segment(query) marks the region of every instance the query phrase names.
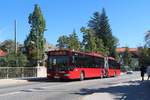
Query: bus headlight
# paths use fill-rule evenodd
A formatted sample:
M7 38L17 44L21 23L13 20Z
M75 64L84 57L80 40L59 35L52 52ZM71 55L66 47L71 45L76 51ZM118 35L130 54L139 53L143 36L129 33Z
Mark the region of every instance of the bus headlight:
M51 76L52 75L48 73L47 76Z

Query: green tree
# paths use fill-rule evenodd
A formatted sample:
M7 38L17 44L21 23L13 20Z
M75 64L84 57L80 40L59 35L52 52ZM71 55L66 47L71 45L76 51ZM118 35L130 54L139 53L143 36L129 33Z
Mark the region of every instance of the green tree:
M115 57L116 55L116 51L115 51L117 44L118 40L112 35L112 32L108 21L108 17L106 15L104 7L101 14L99 12L95 12L93 16L89 22L88 25L88 27L94 30L95 32L96 37L97 37L103 41L103 43L105 50L109 50L107 51L108 55Z
M66 49L79 50L81 49L81 44L75 31L75 30L72 32L73 33L68 36L64 35L59 37L57 41L59 43L55 45L57 46L57 47Z
M7 57L0 57L0 67L7 67L8 66L8 62L6 58Z
M139 64L142 65L146 66L150 65L150 58L149 60L150 56L150 49L145 46L144 47L138 48L139 54Z
M25 44L26 52L26 53L31 65L34 66L36 66L38 62L43 60L44 56L43 57L44 53L44 49L45 41L46 41L44 37L44 32L46 27L46 23L42 13L40 7L36 4L34 8L34 11L31 13L30 14L28 19L29 19L30 28L31 28L30 32L24 43Z
M145 36L144 39L145 37L145 42L147 47L150 47L150 29L149 31L147 31Z
M83 51L88 51L88 52L92 51L96 51L97 47L96 49L96 37L94 35L92 30L88 29L87 30L84 26L83 28L82 26L81 31L83 33L83 37L82 46Z
M68 48L68 37L65 35L62 36L61 35L57 41L58 44L56 46L59 48L65 48L63 49Z
M97 37L95 37L96 45L96 51L98 51L104 54L104 55L108 55L109 53L108 49L105 47L104 46L103 40Z
M145 45L143 47L139 47L138 49L139 53L139 64L142 65L146 66L150 65L150 58L149 60L150 56L150 30L146 32L145 35L144 39L145 41Z
M82 27L81 30L82 34L83 32L83 36L82 47L83 51L94 52L92 51L96 52L95 51L105 52L103 44L103 41L95 36L94 31L95 33L95 31L91 29L87 29L84 27Z
M18 50L16 55L15 51L15 47L14 49L15 45L15 42L12 40L6 40L0 44L0 49L5 50L3 51L7 52L7 55L4 57L0 57L0 66L3 67L17 67L21 66L22 67L26 66L27 62L28 62L26 58L27 58L26 55L24 55L22 50L21 49L22 45L21 47L22 44L17 43L18 46L17 49Z
M88 27L95 31L95 34L100 37L99 30L100 32L101 27L100 22L101 24L101 14L99 12L95 12L93 15L93 18L92 16L90 21L89 19L88 26Z
M8 55L6 57L8 64L7 66L10 67L25 67L28 61L27 58L23 53L19 52L17 54L13 53L11 53Z
M68 40L68 48L71 49L76 50L80 50L81 44L80 46L80 42L76 33L75 30L74 30L72 34L69 35Z
M129 48L127 47L126 46L125 51L123 57L123 62L125 66L129 66L132 67L131 64L132 59L131 58L132 56L130 52L129 53Z

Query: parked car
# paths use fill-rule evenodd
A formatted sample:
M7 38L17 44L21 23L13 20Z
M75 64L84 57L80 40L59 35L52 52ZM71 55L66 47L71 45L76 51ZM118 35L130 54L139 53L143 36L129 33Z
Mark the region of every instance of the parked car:
M127 71L126 74L133 74L133 71L131 70L129 71Z

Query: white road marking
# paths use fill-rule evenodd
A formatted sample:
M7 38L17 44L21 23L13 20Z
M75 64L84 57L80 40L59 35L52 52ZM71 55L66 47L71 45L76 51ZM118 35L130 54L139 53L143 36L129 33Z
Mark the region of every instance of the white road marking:
M67 86L71 86L76 84L77 85L81 85L82 83L86 84L87 82L89 85L89 81L85 81L87 80L83 81L71 82L68 83L60 84L59 84L51 86L46 86L40 87L38 88L45 89L51 89L52 88L53 89L54 88ZM5 96L13 95L18 94L23 92L24 91L20 91L16 92L12 92L3 94L0 94L0 97ZM26 90L29 91L27 90L35 92L36 91L43 91L41 90L36 89L32 88L28 88L30 89L25 89L26 92ZM130 85L128 84L122 84L122 82L120 82L117 84L114 85ZM92 83L98 80L90 80L91 83L92 81ZM99 83L101 80L103 79L99 79ZM104 78L103 80L105 80ZM116 79L116 78L115 77L115 79ZM137 78L137 80L138 80L138 79ZM102 83L103 83L103 82L102 81Z
M80 81L78 82L74 82L61 84L56 85L52 86L51 86L39 87L43 89L51 88L62 87L66 86L75 85L80 83L81 84L89 81Z
M67 83L65 84L61 84L52 86L40 87L40 88L44 89L51 88L62 87L68 85L72 85L76 83ZM17 92L13 92L2 94L0 94L0 97L6 96L13 95L21 93L23 93L23 91L19 91ZM29 89L31 88L23 90L26 91L32 91L32 92L36 91L40 91L41 90L37 90L33 88Z
M0 93L0 97L5 96L12 95L20 93L21 92L9 92L11 93L1 94Z

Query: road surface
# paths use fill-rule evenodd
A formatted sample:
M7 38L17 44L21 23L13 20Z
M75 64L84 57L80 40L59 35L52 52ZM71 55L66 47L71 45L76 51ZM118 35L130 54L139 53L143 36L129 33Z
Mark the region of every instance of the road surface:
M30 80L30 82L24 84L4 86L0 86L0 100L110 100L108 99L113 100L111 99L118 100L150 100L150 82L148 81L141 82L139 79L139 73L135 73L133 74L126 74L118 77L99 79L92 79L81 81L76 81L64 82L49 80Z

